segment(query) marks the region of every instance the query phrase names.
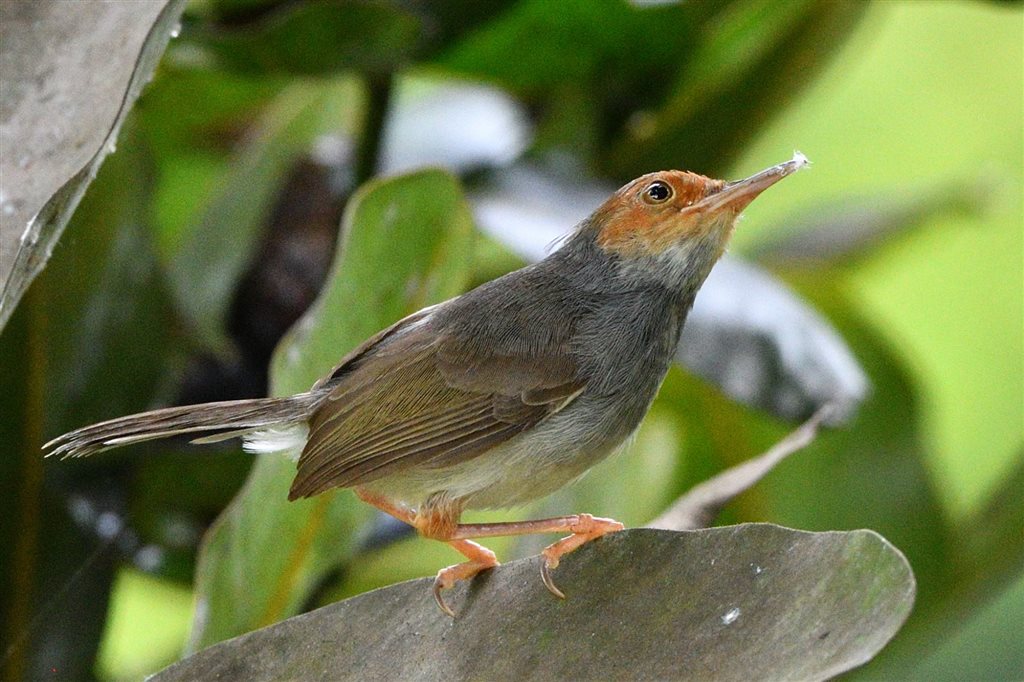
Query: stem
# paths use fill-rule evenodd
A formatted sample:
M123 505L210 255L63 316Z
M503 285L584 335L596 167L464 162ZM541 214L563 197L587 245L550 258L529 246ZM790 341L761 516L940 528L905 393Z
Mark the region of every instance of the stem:
M357 187L374 176L378 169L380 149L382 144L384 126L392 95L394 76L389 72L382 74L367 74L366 79L367 100L360 140L355 159L355 178Z

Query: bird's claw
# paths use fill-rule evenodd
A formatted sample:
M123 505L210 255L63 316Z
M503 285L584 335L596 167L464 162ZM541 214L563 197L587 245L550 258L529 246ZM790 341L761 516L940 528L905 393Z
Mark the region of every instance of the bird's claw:
M486 553L482 553L480 560L466 562L447 567L437 573L432 589L432 593L439 608L450 617L455 618L456 614L446 602L443 596L443 591L452 588L460 580L469 580L482 571L499 565L494 556L488 549Z
M449 589L452 585L445 585L442 581L442 575L439 573L434 582L432 590L435 601L441 610L450 617L454 619L455 617L455 613L445 601L443 597L442 590Z
M545 586L552 594L560 599L566 599L565 595L555 584L551 575L551 570L557 567L558 563L558 558L550 559L545 555L541 564L541 574L542 580Z
M561 599L566 599L565 594L555 585L550 572L559 565L560 557L595 539L609 533L623 530L624 524L611 519L596 518L589 514L580 514L574 524L570 528L573 534L560 540L545 548L542 552L541 576L545 587L555 596Z

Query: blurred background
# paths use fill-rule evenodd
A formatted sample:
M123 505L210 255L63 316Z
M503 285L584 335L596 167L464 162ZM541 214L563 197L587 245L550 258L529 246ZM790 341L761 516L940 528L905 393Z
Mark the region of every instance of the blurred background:
M455 558L443 545L411 539L342 492L310 505L285 503L290 462L257 462L234 446L195 448L176 442L128 448L83 461L54 462L20 454L73 427L154 407L298 391L344 354L345 347L303 346L302 327L286 336L328 282L363 293L311 312L304 325L337 327L341 343L354 343L415 305L416 295L367 285L415 275L429 298L451 295L532 260L619 185L642 172L678 167L731 180L804 152L814 166L760 198L747 213L725 266L698 302L685 366L673 370L634 445L570 489L524 512L581 508L639 526L695 483L763 451L825 401L843 405L842 422L730 505L719 522L768 521L811 530L872 527L907 554L918 580L918 602L904 629L879 657L848 677L879 679L1019 679L1024 672L1024 226L1024 16L1019 2L845 2L725 0L698 3L540 0L361 2L338 0L196 0L188 3L167 51L53 255L0 338L0 467L5 670L32 678L135 680L197 648L365 590L432 573ZM335 251L348 200L363 183L427 167L445 167L459 182L421 199L441 227L426 249L355 240ZM535 551L529 542L494 543L503 559ZM301 362L284 351L304 347ZM423 191L399 181L395 191Z

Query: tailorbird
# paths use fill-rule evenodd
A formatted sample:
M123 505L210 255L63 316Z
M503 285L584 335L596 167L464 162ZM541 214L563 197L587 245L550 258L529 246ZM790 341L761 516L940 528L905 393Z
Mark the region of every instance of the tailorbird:
M718 181L691 172L665 171L643 175L618 190L545 259L408 316L362 343L307 392L287 397L229 401L162 409L103 422L62 435L44 446L53 456L78 457L129 444L186 433L212 432L194 442L212 442L241 436L246 450L257 453L281 452L297 458L297 474L288 493L290 501L337 488L352 488L360 499L411 525L423 536L448 543L468 560L438 571L432 591L441 610L454 616L441 591L498 564L495 554L472 540L486 537L555 532L570 534L542 550L541 578L553 595L564 597L550 576L563 555L600 536L624 528L618 521L581 514L517 522L460 524L463 510L515 506L548 494L572 482L626 441L640 424L667 373L688 312L702 283L725 249L741 211L766 188L809 163L798 152L792 159L737 182Z

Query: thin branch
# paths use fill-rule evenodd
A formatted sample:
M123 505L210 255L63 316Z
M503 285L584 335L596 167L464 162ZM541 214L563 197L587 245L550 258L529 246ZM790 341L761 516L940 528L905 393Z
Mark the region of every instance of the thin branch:
M687 530L708 527L724 506L738 495L752 487L785 458L813 442L823 421L827 420L833 409L832 404L826 404L802 425L763 454L737 465L694 487L675 501L667 510L649 523L646 527L673 530Z

